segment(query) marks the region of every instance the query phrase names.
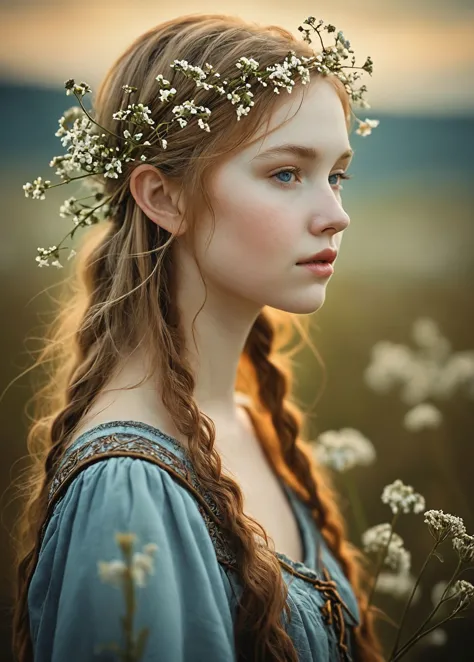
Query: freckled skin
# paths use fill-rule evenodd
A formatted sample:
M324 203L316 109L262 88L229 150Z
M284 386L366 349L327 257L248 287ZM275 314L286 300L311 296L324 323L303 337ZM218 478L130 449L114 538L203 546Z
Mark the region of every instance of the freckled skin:
M339 249L343 233L350 220L342 205L336 177L330 178L332 172L341 172L345 168L335 167L335 161L349 145L342 104L329 82L317 78L310 85L300 109L286 125L234 155L219 167L212 184L212 200L216 216L216 226L211 243L207 248L208 232L201 233L197 249L208 287L224 292L233 299L240 299L257 307L265 305L295 313L312 313L324 303L326 287L330 278L320 278L295 263L300 259L328 247ZM324 155L321 163L311 164L292 154L283 154L264 161L253 161L254 157L269 148L284 143L294 143L317 148ZM302 95L294 92L290 95L282 91L282 101L270 123L271 128L296 112ZM271 178L273 173L283 168L301 166L303 170L300 176L286 174ZM211 228L211 214L202 223Z

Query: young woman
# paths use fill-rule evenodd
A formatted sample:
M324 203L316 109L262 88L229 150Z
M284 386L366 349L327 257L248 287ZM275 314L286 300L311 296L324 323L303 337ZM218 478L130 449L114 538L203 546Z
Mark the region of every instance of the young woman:
M179 105L194 95L209 123L185 121L164 140L148 142L144 157L112 164L116 176L95 176L110 203L107 221L92 229L74 261L73 280L40 363L53 358L55 367L45 388L37 393L38 417L27 438L34 463L26 488L28 497L20 525L21 545L18 551L18 586L13 641L18 662L78 662L119 659L110 653L97 654L97 646L114 641L123 646L121 622L124 608L116 588L100 581L97 563L119 557L115 533L133 533L142 544L157 544L154 572L138 591L134 629L150 628L142 660L162 662L381 660L364 592L361 560L346 538L344 524L327 477L315 463L310 445L299 436L304 416L291 400L291 361L283 349L293 327L306 331L298 316L312 314L323 305L334 259L349 221L341 200L341 182L351 160L349 91L337 76L312 71L309 83L297 69L292 94L276 94L273 84L252 86L251 111L237 116L231 93L219 97L213 89L196 89L196 80L170 68L170 63L214 64L227 91L238 73L235 63L249 57L263 69L284 61L291 49L299 59L315 55L307 44L282 28L256 26L231 17L198 15L169 20L139 37L111 68L94 102L94 121L105 130L110 149L121 149L118 108L123 109L133 86L153 126L171 127L168 95ZM157 82L166 80L168 93L159 96Z

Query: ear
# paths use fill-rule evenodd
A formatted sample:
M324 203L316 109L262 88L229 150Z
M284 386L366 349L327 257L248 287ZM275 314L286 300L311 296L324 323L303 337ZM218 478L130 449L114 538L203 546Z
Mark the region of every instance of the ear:
M172 234L178 236L184 233L186 229L182 211L179 205L179 185L168 177L159 169L148 164L141 164L132 171L130 179L130 191L135 201L149 219Z

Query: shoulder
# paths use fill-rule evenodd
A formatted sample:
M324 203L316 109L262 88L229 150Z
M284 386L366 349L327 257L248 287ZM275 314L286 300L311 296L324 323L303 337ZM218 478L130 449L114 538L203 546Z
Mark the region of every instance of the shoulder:
M151 628L147 659L160 659L161 651L166 651L166 659L184 660L182 632L189 632L194 648L185 659L233 660L232 601L234 585L219 557L204 516L207 512L186 477L191 470L166 441L152 438L154 430L116 423L112 427L91 430L67 451L58 469L38 560L30 583L28 599L33 646L39 660L59 661L67 658L72 662L92 659L96 644L119 639L122 606L116 586L107 586L105 579L123 566L118 534L126 534L122 539L133 540L133 567L146 574L146 581L138 587L136 623ZM153 548L156 552L150 570L146 550ZM198 612L192 609L197 602Z
M92 526L103 531L111 529L110 523L124 531L139 528L145 536L150 529L150 521L159 522L162 532L171 542L188 541L190 545L199 547L225 565L234 568L235 560L219 526L219 520L213 503L202 489L187 455L177 441L143 422L115 421L97 426L79 437L68 449L61 461L50 487L48 515L42 534L46 536L52 520L63 519L73 521L83 527Z

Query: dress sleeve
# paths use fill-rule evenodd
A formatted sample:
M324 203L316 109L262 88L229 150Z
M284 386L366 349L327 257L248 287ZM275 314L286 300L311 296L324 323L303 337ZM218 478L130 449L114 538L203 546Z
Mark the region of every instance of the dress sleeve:
M140 551L148 543L157 544L153 559L154 573L147 576L145 585L135 589L136 601L134 633L146 627L150 631L141 662L218 662L235 660L233 637L232 587L226 571L218 562L210 535L193 496L165 470L145 460L127 457L112 457L84 468L69 486L62 500L58 502L46 529L38 562L29 587L28 604L35 662L111 662L121 660L116 653L98 652L96 647L114 642L123 650L124 642L121 620L125 612L125 600L122 589L100 580L97 562L123 558L114 536L119 532L134 533L137 537L133 551Z

